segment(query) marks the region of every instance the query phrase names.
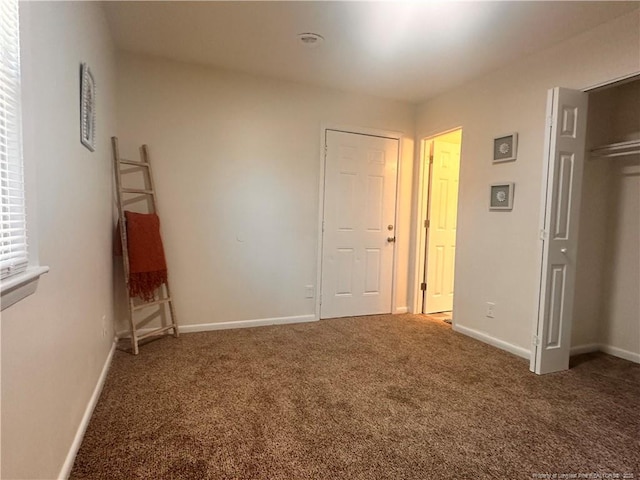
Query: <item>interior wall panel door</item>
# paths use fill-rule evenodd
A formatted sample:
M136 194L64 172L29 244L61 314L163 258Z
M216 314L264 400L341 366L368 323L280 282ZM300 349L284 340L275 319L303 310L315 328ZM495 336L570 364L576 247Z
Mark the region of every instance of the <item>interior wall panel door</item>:
M329 318L384 313L391 313L394 242L387 239L395 237L395 218L397 167L399 148L399 140L332 130L326 130L326 139L322 268L321 293L321 318Z
M426 288L423 306L423 313L431 313L451 311L453 306L453 288L454 280L458 189L460 160L460 144L435 139L433 145L433 162L431 170L431 188L429 206L429 213L430 225L428 233L426 263Z
M549 90L548 116L551 120L547 134L545 163L547 170L545 196L545 211L542 235L543 245L538 317L534 342L534 353L531 358L531 370L538 374L549 373L568 369L569 364L578 239L578 224L580 207L585 146L588 97L587 93L560 88Z

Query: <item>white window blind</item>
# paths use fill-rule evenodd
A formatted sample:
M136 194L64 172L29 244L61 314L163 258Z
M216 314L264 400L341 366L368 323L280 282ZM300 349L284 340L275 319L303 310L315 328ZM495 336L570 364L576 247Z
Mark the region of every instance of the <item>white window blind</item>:
M0 266L0 278L4 279L25 270L28 264L25 207L21 138L20 91L20 61L18 7L18 0L0 0L0 170L1 209Z

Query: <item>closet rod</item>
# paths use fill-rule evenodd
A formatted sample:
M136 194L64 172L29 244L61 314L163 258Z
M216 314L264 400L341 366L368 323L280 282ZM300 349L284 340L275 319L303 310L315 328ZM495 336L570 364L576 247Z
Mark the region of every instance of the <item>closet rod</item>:
M634 150L636 151L620 152L604 154L595 154L595 153L592 155L601 158L607 158L625 156L635 155L640 154L640 150Z
M640 154L640 140L614 143L597 147L591 150L591 155L599 157L615 157Z

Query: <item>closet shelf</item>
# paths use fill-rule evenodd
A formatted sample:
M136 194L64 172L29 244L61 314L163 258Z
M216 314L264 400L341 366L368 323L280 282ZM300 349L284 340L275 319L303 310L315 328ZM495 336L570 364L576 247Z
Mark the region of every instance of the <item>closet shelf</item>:
M635 140L626 142L614 143L600 146L595 148L590 151L591 155L595 157L616 157L640 154L640 140Z

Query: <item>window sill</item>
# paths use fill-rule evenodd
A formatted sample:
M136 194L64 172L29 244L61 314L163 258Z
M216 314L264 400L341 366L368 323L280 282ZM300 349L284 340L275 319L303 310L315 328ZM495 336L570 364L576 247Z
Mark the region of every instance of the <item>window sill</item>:
M49 271L49 267L43 266L28 267L26 271L22 273L6 279L1 282L1 310L3 310L36 292L39 277Z

